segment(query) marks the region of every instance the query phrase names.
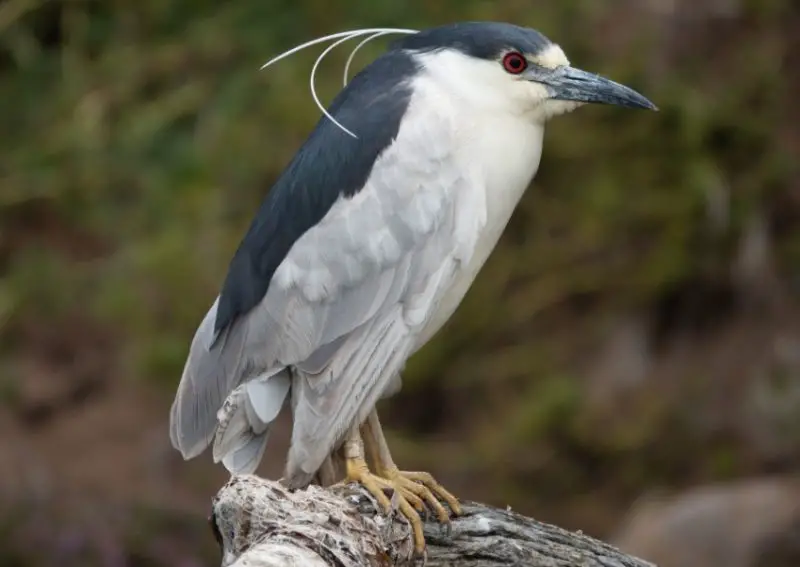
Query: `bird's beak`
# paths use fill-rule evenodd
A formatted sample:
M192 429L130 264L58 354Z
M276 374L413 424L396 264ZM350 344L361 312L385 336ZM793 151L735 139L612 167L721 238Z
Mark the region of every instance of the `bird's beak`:
M624 107L657 110L656 106L649 100L642 95L630 88L600 76L573 67L565 66L554 69L546 74L538 73L535 80L545 85L550 92L550 98L556 100L618 105Z

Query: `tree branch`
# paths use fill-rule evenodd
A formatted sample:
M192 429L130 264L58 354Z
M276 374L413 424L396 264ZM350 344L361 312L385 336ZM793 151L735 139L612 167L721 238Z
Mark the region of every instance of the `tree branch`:
M373 499L359 485L325 487L313 486L292 493L279 483L244 474L231 479L218 493L213 502L214 516L223 538L224 565L239 567L274 567L292 565L312 567L385 567L408 564L412 546L407 525L403 519L376 514ZM649 563L624 554L609 545L579 533L570 532L514 513L470 502L464 502L464 515L453 519L449 535L434 519L425 524L428 567L492 567L514 565L533 567L655 567Z

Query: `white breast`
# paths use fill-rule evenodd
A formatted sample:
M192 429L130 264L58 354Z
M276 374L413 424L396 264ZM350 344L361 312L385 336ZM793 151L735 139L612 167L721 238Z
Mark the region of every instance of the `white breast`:
M472 188L480 198L459 200L457 206L463 208L455 214L478 216L483 214L485 222L479 232L471 256L461 263L451 288L439 304L417 341L417 349L427 342L453 314L479 272L495 247L520 199L537 171L540 160L544 127L512 115L503 114L477 113L468 108L459 108L451 103L447 111L455 113L454 127L458 128L457 140L459 144L455 151L455 157L464 169L470 171Z

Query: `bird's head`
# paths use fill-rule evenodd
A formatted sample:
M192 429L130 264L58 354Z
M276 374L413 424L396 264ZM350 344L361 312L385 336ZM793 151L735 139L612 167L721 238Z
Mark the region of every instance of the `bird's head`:
M366 28L334 33L308 41L278 55L263 65L262 69L311 46L335 40L318 57L311 71L310 84L315 102L327 119L354 138L359 137L340 123L322 106L315 88L315 74L321 62L334 48L353 39L363 38L351 52L344 69L344 89L331 106L336 107L349 96L360 95L358 104L369 104L371 99L384 95L398 97L394 87L407 86L422 75L457 101L465 102L467 110L498 112L519 116L537 123L543 123L553 116L567 112L589 102L655 110L655 105L643 96L630 88L595 74L572 67L562 49L536 30L500 22L462 22L431 28L423 31L398 28ZM376 38L390 34L403 34L383 57L379 58L359 74L362 80L356 85L347 82L348 71L354 55L362 46ZM391 58L399 52L409 55L414 64Z
M655 105L643 96L630 88L595 74L572 67L562 49L543 35L532 29L499 22L466 22L436 27L403 37L393 47L409 50L421 64L427 75L455 95L481 108L505 111L541 122L587 103L611 104L625 107L655 110Z

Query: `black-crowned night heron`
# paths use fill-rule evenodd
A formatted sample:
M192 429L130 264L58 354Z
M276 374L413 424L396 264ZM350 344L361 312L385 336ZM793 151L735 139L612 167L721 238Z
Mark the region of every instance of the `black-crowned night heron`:
M287 398L292 403L293 429L284 479L291 488L307 485L333 451L344 451L347 480L361 482L388 511L391 504L381 489L392 488L413 529L417 551L424 547L418 510L425 500L445 523L450 517L434 493L459 514L459 503L427 473L402 473L392 460L375 411L376 401L398 391L403 364L440 329L453 313L496 244L511 215L539 166L545 122L587 102L655 110L654 104L630 88L570 66L561 48L534 30L508 24L483 22L454 24L421 31L377 28L344 32L309 42L279 57L320 42L338 39L317 59L311 81L321 58L336 44L358 37L369 39L389 33L406 34L344 87L269 192L234 256L221 292L196 331L171 413L171 441L186 459L199 455L213 440L213 457L234 474L253 472L263 455L270 426ZM371 471L365 460L365 449L373 464Z

